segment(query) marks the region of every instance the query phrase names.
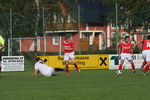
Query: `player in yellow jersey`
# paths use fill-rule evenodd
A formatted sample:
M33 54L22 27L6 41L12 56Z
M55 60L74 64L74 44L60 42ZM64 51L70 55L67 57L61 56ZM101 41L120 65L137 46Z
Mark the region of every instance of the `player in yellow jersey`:
M2 59L1 60L2 54L2 52L4 48L4 40L2 36L0 34L0 73L1 71L1 61Z

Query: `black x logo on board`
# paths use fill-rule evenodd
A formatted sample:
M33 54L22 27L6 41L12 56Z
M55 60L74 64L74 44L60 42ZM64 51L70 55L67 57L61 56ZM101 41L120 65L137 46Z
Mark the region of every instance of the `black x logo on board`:
M103 62L100 63L100 67L101 66L104 64L106 67L107 65L105 61L108 59L106 57L104 58L100 57L99 59Z

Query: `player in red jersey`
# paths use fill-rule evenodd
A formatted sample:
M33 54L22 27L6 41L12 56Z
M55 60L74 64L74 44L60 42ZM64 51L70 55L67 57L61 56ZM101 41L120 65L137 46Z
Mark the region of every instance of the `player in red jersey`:
M66 35L64 42L63 40L64 50L64 56L66 71L69 76L70 74L69 67L68 66L70 58L71 59L77 71L80 72L80 70L76 63L74 55L74 46L72 45L74 45L72 41L68 39L70 38L67 36Z
M132 49L133 45L130 43L130 39L129 36L126 36L125 38L125 42L120 43L119 46L119 58L121 58L121 64L119 65L118 72L120 72L121 71L122 73L122 67L123 65L126 58L131 64L133 73L135 73L135 66L133 62L132 55L133 57L133 53Z
M143 45L142 53L143 59L144 60L142 66L141 67L142 71L142 75L146 76L144 75L146 75L145 72L147 72L149 70L150 66L150 34L149 36L148 34L147 39L144 40L136 43L134 47L140 43L144 44ZM145 65L145 69L144 67Z

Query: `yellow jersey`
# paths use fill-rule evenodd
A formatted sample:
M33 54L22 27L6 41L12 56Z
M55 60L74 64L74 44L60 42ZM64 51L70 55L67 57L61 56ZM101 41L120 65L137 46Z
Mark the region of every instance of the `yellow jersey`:
M0 45L4 45L4 40L2 36L0 36Z

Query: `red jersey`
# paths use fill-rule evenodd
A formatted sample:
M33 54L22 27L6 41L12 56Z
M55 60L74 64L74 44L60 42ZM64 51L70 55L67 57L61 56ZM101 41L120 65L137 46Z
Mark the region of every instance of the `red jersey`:
M121 49L121 53L131 53L132 44L130 43L120 43L119 45L119 49Z
M74 49L73 45L74 45L72 41L69 40L68 44L66 41L63 41L64 49L65 54L66 53L70 53L74 51L73 49ZM65 50L65 48L71 49L73 50Z
M150 50L150 40L145 40L141 43L143 43L143 50Z

